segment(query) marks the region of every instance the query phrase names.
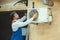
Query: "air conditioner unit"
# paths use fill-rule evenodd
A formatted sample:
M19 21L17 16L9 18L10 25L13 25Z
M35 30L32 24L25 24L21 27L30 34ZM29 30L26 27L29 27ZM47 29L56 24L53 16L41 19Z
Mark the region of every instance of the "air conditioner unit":
M50 15L49 17L48 8L46 7L47 8L43 7L41 8L28 8L27 13L27 19L29 19L33 16L34 12L38 12L38 16L34 21L33 19L32 23L40 23L49 22L49 20L50 20L51 23L52 19ZM49 18L50 18L50 19L49 19Z

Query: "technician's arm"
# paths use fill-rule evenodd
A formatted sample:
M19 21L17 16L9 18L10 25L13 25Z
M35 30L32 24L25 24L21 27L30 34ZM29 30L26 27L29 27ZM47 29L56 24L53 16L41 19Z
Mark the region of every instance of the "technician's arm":
M12 27L13 31L17 31L19 27L22 27L32 22L34 18L35 19L37 17L37 13L35 13L32 18L24 22L22 22L16 21L16 22L12 24Z
M12 27L13 31L17 31L19 27L21 27L25 26L33 21L33 18L30 19L24 22L18 22L18 21L12 24Z
M26 20L26 16L21 17L23 18L16 20L19 22L24 22L22 21Z

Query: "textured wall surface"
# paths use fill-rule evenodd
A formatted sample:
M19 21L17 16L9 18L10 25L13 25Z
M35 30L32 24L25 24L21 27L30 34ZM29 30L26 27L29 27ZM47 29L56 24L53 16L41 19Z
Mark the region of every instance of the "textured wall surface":
M30 24L30 26L29 26L29 40L60 40L60 5L59 5L60 4L60 1L58 0L55 1L55 0L53 0L54 1L54 6L50 8L52 8L53 21L51 25L45 23L44 24L38 24L38 25L35 25L35 24ZM41 2L41 0L35 0L35 8L39 8L39 7L46 7L46 5L43 5L43 3ZM29 4L32 2L32 0L30 2ZM30 6L30 7L32 7ZM33 1L34 1L34 0Z

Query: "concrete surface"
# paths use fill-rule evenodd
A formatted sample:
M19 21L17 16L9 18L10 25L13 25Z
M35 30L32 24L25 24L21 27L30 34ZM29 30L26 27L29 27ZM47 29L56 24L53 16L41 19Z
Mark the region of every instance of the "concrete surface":
M53 9L52 10L53 17L53 21L51 25L45 23L43 24L37 24L39 25L31 24L29 26L29 40L60 40L60 1L58 0L53 0L54 2L54 6L49 8ZM46 5L45 5L40 1L42 0L35 0L35 6L36 8L41 7L46 7ZM34 1L34 0L33 1L31 0L30 3ZM31 7L31 6L30 5L30 7Z

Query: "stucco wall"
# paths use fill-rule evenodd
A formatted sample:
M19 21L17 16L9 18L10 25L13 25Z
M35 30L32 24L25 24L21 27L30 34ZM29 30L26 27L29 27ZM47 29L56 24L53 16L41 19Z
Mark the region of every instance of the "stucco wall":
M60 40L60 4L59 6L60 2L59 0L55 0L57 1L54 0L52 0L54 1L54 5L54 6L50 8L52 8L53 20L52 24L50 25L45 23L43 24L37 24L39 25L31 24L29 26L29 40ZM36 2L35 7L46 7L46 5L43 5L41 1L35 1ZM33 1L34 1L34 0L33 0Z
M26 5L22 3L18 3L17 5L13 6L2 6L0 9L0 11L6 11L17 10L26 10L27 9Z

